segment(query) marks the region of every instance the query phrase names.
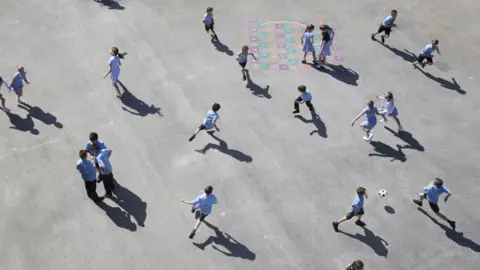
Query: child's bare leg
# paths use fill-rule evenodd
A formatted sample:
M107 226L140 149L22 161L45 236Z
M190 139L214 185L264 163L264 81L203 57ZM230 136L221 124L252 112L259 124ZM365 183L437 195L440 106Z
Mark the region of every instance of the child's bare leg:
M392 117L396 122L399 128L402 127L402 126L400 122L400 121L397 116L392 116Z
M303 61L306 61L306 57L308 53L309 52L305 52L304 54Z
M123 95L121 93L117 82L115 82L114 85L113 85L116 91L118 96L119 96Z
M358 215L357 217L357 221L361 221L362 215Z
M5 108L6 104L5 106L5 98L2 97L4 96L0 97L1 103L3 108Z
M315 51L312 52L313 62L316 62L316 56Z
M347 220L347 219L348 218L344 217L337 221L338 223L339 224Z

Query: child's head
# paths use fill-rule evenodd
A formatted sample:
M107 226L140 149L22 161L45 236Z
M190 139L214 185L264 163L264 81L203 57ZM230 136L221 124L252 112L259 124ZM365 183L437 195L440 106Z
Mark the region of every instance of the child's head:
M96 156L97 154L98 152L99 154L100 149L99 145L97 143L93 143L91 147L92 154Z
M98 139L98 134L95 132L91 132L89 136L89 140L93 143L97 143L96 142Z
M395 9L391 11L391 16L396 17L398 13L397 10L395 10Z
M79 151L79 157L83 160L87 158L87 151L83 149Z
M439 40L437 39L433 40L432 41L433 46L434 45L438 45L439 44Z
M207 13L212 13L213 11L213 7L208 7L206 10Z
M204 191L205 191L206 194L209 195L213 192L213 187L211 186L207 186Z
M374 101L372 100L367 100L367 104L366 102L367 107L372 108L374 105Z
M113 56L119 56L119 58L123 59L126 54L127 54L126 52L122 53L120 53L118 48L116 47L112 47L110 53Z
M314 28L315 28L313 24L309 24L306 29L306 30L310 32L314 30Z
M385 92L384 96L385 98L390 100L393 99L393 94L390 92Z
M362 187L358 187L356 191L357 193L357 195L362 196L364 196L366 193L366 189Z
M299 85L297 89L298 89L298 91L302 92L302 93L306 91L306 89L307 89L305 85Z
M249 47L247 45L243 45L242 48L242 52L246 53L247 51L248 53Z
M23 74L25 71L24 67L21 65L19 65L17 70L19 70L17 71Z
M215 113L216 112L221 108L220 104L216 103L214 103L212 107L212 109Z
M328 25L324 24L323 24L319 26L319 29L322 31L326 31L330 29L330 27Z
M441 178L436 177L433 182L434 186L439 187L443 186L443 180L439 179Z
M356 260L352 263L351 263L347 269L348 270L363 270L364 264L361 260Z

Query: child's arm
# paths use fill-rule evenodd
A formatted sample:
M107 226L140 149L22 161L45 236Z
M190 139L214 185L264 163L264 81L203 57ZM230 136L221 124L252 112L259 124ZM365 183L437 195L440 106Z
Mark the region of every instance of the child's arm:
M445 204L447 202L449 198L449 197L453 194L449 193L445 196L444 200Z
M437 48L436 50L439 55L441 54L438 47Z
M252 53L251 52L252 57L256 60L257 60L256 56Z
M25 73L22 77L24 81L28 84L29 84L31 83L27 80L26 73Z
M213 123L214 128L219 132L221 130L217 127L216 122L218 121L214 120Z
M384 100L385 98L383 96L379 95L378 94L377 99L379 99Z
M110 63L109 67L109 71L105 74L103 78L106 78L112 71L112 66Z
M182 203L193 205L193 201L186 201L182 199L181 198L181 202L184 202Z
M302 46L304 42L303 39L304 41L304 36L306 32L306 28L305 31L302 35L301 38L301 42Z
M351 125L352 127L356 121L362 116L364 112L363 111L360 113L352 120Z

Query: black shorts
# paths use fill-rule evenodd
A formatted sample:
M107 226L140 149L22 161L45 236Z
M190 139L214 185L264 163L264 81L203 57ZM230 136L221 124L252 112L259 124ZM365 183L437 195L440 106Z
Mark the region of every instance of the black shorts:
M200 130L206 130L206 126L202 124L198 127Z
M352 218L352 216L353 218L355 213L353 212L349 212L348 214L347 212L346 219L348 220ZM358 212L357 210L357 215L363 215L365 214L363 208L361 208Z
M386 35L389 36L391 32L391 28L389 27L385 27L382 23L382 26L381 24L377 31L377 33L385 32Z
M432 209L433 212L438 213L440 210L438 204L433 203L429 201L428 200L431 209ZM423 196L426 199L427 198L425 192Z
M239 61L239 65L244 69L246 67L247 63L248 62L240 63Z
M214 24L209 25L205 24L204 23L205 27L205 31L207 31L208 33L209 30L214 31Z
M198 217L200 221L202 221L209 215L204 214L199 211L199 217Z
M420 54L417 57L417 61L420 63L424 62L422 61L426 59L427 61L427 63L432 64L433 62L433 58L431 56L429 57L424 56Z

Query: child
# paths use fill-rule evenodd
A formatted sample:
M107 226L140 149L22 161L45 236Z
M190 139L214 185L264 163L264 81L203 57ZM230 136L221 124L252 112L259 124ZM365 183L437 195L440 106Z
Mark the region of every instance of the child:
M314 25L310 24L311 25L308 25L304 32L304 33L301 38L301 42L303 46L304 57L303 58L302 63L306 64L306 57L308 53L308 52L312 52L313 60L313 64L317 64L315 52L315 49L313 45L314 41L314 35L312 32L314 29Z
M324 68L324 66L326 62L326 57L331 55L330 48L331 44L332 44L330 36L331 35L327 32L329 31L323 31L321 35L322 35L322 40L320 52L318 57L320 61L319 65L317 65L317 68Z
M5 101L5 97L4 99L3 94L1 90L1 86L4 85L8 89L10 88L7 84L3 79L4 78L0 77L0 99L2 104L2 108L1 108L4 112L8 112L10 111L7 107L6 109Z
M80 150L79 153L80 160L77 161L76 169L80 172L81 176L84 181L86 190L87 192L87 196L95 202L101 202L105 197L99 197L96 192L96 171L95 167L90 159L88 159L88 154L86 150Z
M397 116L398 116L398 111L394 103L393 94L390 92L386 92L383 97L381 96L377 96L378 99L382 99L385 103L381 110L381 115L383 119L381 121L387 122L388 121L386 117L384 116L389 116L393 118L396 122L398 126L398 130L399 132L403 130L403 128Z
M209 33L209 31L211 31L213 35L212 36L214 39L218 41L218 37L215 32L214 29L213 9L212 7L208 7L206 10L206 13L203 18L203 24L204 22L206 32Z
M356 191L356 195L354 201L353 201L351 206L350 211L346 216L337 221L332 222L333 227L335 231L335 232L339 232L338 228L339 224L347 220L350 220L352 217L357 216L357 220L355 224L362 227L366 226L366 224L360 220L364 214L364 210L363 207L364 203L364 199L367 198L368 200L368 194L366 193L366 189L362 187L358 187Z
M424 68L426 64L431 65L433 64L433 56L432 54L436 51L439 55L441 54L438 47L439 43L438 39L434 40L432 40L432 43L427 45L421 50L419 56L418 54L417 59L418 60L413 63L413 68L417 68L416 64L421 64L422 68ZM426 63L422 63L425 58L427 61Z
M321 27L319 27L322 32L326 32L325 31L329 34L330 38L330 42L333 43L333 38L334 40L335 33L331 27L325 24L321 25L319 26Z
M306 105L313 113L314 109L314 108L311 102L312 98L312 96L310 92L307 89L305 85L301 85L297 88L301 95L295 100L294 105L294 109L291 113L296 114L300 112L299 108L299 104L304 103L304 101Z
M101 176L101 181L103 181L105 191L106 191L105 197L113 196L113 191L115 188L114 176L113 175L112 166L110 162L110 158L113 151L107 148L100 150L100 147L96 144L92 144L91 150L98 166Z
M368 100L367 103L367 107L361 111L361 113L356 116L352 121L351 126L353 126L356 121L364 114L365 114L366 118L366 120L360 124L360 128L364 130L365 131L367 136L364 136L363 139L368 142L370 142L374 135L374 134L370 132L375 126L377 123L376 115L380 115L377 108L374 106L374 102L372 100Z
M192 201L186 201L181 198L181 202L192 205L191 213L195 213L198 210L200 214L192 231L188 237L192 240L200 224L212 211L212 206L217 203L217 199L213 192L213 186L207 186L204 191L204 193L196 197L196 199Z
M355 260L355 261L348 265L346 269L347 270L363 270L364 268L364 263L360 260Z
M124 56L128 54L126 53L120 53L118 48L116 47L112 47L110 53L111 57L110 57L108 62L109 66L109 71L105 74L104 79L109 75L110 75L110 79L111 85L115 87L117 97L121 99L122 95L118 86L117 81L118 83L118 78L120 74L120 69L121 63L120 59L124 59Z
M254 54L249 52L249 47L246 45L244 45L241 52L237 53L237 57L236 59L241 67L242 67L243 81L247 80L246 79L246 74L248 71L245 67L247 63L248 59L248 55L251 55L256 61L257 59Z
M396 27L395 21L397 16L397 10L392 10L391 13L391 15L384 19L383 23L382 23L377 31L377 33L372 33L371 35L371 39L374 40L375 40L375 36L380 33L385 32L385 35L382 35L381 38L382 43L386 42L385 41L385 38L387 38L390 36L391 30L392 27Z
M26 103L26 101L21 99L21 98L23 94L23 81L25 81L25 83L29 84L29 83L26 77L26 73L24 68L21 64L18 68L16 73L14 74L10 83L10 89L13 89L17 95L17 102L20 103Z
M208 111L206 116L202 123L197 129L193 135L189 138L189 141L193 141L197 134L202 130L209 130L213 128L215 128L219 133L220 129L217 127L216 123L219 117L218 113L217 113L220 108L221 108L220 104L216 103L212 105L212 109Z
M443 185L443 181L439 178L435 178L433 182L428 186L424 188L424 193L419 193L419 200L414 199L413 202L421 207L423 199L427 199L431 208L435 214L445 221L447 221L454 231L456 225L455 221L449 220L447 217L440 213L440 208L439 210L438 202L439 196L443 193L447 194L444 199L445 204L451 195L450 191L445 187Z
M98 139L98 134L95 132L91 132L89 135L89 141L88 141L86 146L85 149L89 154L93 156L92 151L92 145L96 144L97 146L98 144L99 149L102 150L107 148L104 142Z

